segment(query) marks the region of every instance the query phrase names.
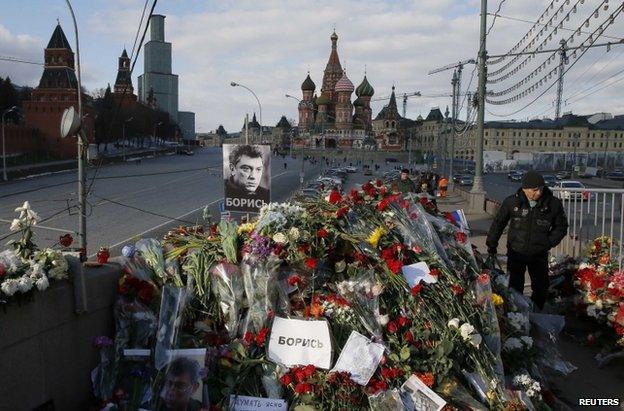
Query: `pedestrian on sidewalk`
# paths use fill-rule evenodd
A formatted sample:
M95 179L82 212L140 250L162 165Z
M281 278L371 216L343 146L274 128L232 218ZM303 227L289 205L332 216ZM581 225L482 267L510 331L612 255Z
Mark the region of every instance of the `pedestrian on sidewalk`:
M448 184L448 180L446 176L442 176L439 181L438 184L439 191L440 195L441 198L445 198L447 195Z
M541 311L548 295L549 280L548 267L548 253L550 249L558 245L567 233L568 227L566 215L560 199L555 197L550 189L546 187L544 179L538 172L531 170L526 173L522 179L522 187L515 193L504 200L493 221L487 235L486 243L490 257L496 257L498 242L506 226L511 223L507 237L507 268L510 275L510 286L522 294L524 290L525 272L528 268L529 275L531 280L532 300Z
M392 189L396 192L400 192L404 194L411 192L416 192L417 187L413 180L409 179L409 169L403 169L400 174L400 179L396 181L392 184Z

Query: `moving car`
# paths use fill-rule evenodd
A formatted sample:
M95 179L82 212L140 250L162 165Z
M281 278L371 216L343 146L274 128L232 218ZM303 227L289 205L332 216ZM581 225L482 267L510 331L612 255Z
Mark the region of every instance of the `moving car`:
M461 175L458 181L458 184L462 186L469 186L473 185L474 179L475 178L471 175L465 174L467 175Z
M525 173L523 172L525 171L515 171L511 176L511 180L514 181L521 181Z
M571 175L569 171L561 171L557 173L556 174L555 176L557 180L563 180L571 177Z
M590 199L590 193L585 190L585 185L578 181L574 180L563 180L558 182L554 187L557 188L564 189L555 191L561 199L566 200L578 200L585 201ZM571 190L564 190L569 189Z
M616 171L612 172L606 173L605 178L616 181L624 181L624 172L621 172Z
M553 187L556 185L557 181L555 176L551 174L544 174L543 177L545 181L547 187Z

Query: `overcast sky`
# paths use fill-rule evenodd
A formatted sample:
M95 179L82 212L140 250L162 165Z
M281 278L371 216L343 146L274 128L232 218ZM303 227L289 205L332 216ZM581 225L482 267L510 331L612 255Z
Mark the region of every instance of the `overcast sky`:
M334 27L339 37L338 50L341 62L356 87L362 79L366 67L368 79L375 90L375 98L389 97L393 83L400 94L421 91L424 96L450 93L451 70L428 76L428 70L464 59L477 58L480 0L350 1L333 0L303 1L254 0L248 1L160 0L154 12L166 15L166 40L173 43L173 72L179 75L179 109L195 111L198 132L207 132L222 124L229 131L240 131L245 113L258 111L256 100L244 89L230 87L229 82L235 81L252 88L262 103L264 125L275 125L282 115L297 119L297 101L285 97L286 92L301 97L300 86L308 71L319 90L330 49L330 36ZM145 0L73 0L80 32L83 84L90 91L114 83L118 58L125 44L130 54ZM624 74L619 73L624 65L624 45L614 45L608 53L605 48L590 49L566 74L563 110L583 114L603 111L624 114ZM63 0L23 0L4 2L0 22L0 56L43 62L43 49L49 40L58 18L73 47L74 35L70 17ZM489 55L505 53L531 28L531 24L498 17L487 41ZM500 15L535 21L550 2L543 0L506 0L501 7ZM16 84L36 86L42 72L42 66L0 61L0 77L10 76ZM578 1L577 11L564 26L575 29L603 0L555 0L554 11L563 4L567 12ZM524 119L555 114L553 104L556 87L527 108L506 118ZM432 106L447 107L451 98L415 97L408 100L407 116L411 118L427 114ZM487 107L492 114L505 115L517 111L543 91L544 87L514 104ZM487 86L489 90L502 90L520 80L545 59L544 55L504 82ZM592 18L587 31L593 31L621 3L613 1L606 12L601 6L598 18ZM620 17L603 35L624 38L624 17ZM545 48L555 48L562 37L571 33L560 29ZM140 52L133 75L135 90L137 76L143 72L143 56ZM462 89L467 89L474 66L469 64L464 70ZM373 116L388 101L373 102ZM490 0L488 10L494 12L500 2ZM476 89L477 77L475 71L470 90ZM489 68L491 73L504 65L506 61ZM603 36L598 43L611 40ZM579 45L584 35L572 44Z

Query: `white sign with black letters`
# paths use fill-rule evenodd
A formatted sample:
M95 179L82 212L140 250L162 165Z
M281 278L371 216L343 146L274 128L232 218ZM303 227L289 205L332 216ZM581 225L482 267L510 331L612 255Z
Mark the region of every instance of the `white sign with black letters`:
M326 369L331 368L332 354L331 336L327 321L313 321L275 317L272 326L267 352L267 358L274 362L288 367L312 364L319 368Z
M404 402L407 409L412 409L422 411L440 411L446 404L445 400L424 384L419 378L413 375L401 386L401 391L404 395Z
M230 395L228 411L268 411L281 410L286 411L288 408L286 401L282 399L277 399L256 397L237 395Z

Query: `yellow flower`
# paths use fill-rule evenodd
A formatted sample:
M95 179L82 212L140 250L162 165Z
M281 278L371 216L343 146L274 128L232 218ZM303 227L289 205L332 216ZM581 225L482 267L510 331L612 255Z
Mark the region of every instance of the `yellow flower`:
M372 247L376 248L378 244L380 239L386 232L384 228L380 227L378 227L371 233L367 240Z
M503 298L499 295L495 293L493 293L491 298L495 306L501 306L504 302Z
M253 222L249 223L241 224L237 229L237 234L239 235L243 233L251 233L255 229L257 222Z

